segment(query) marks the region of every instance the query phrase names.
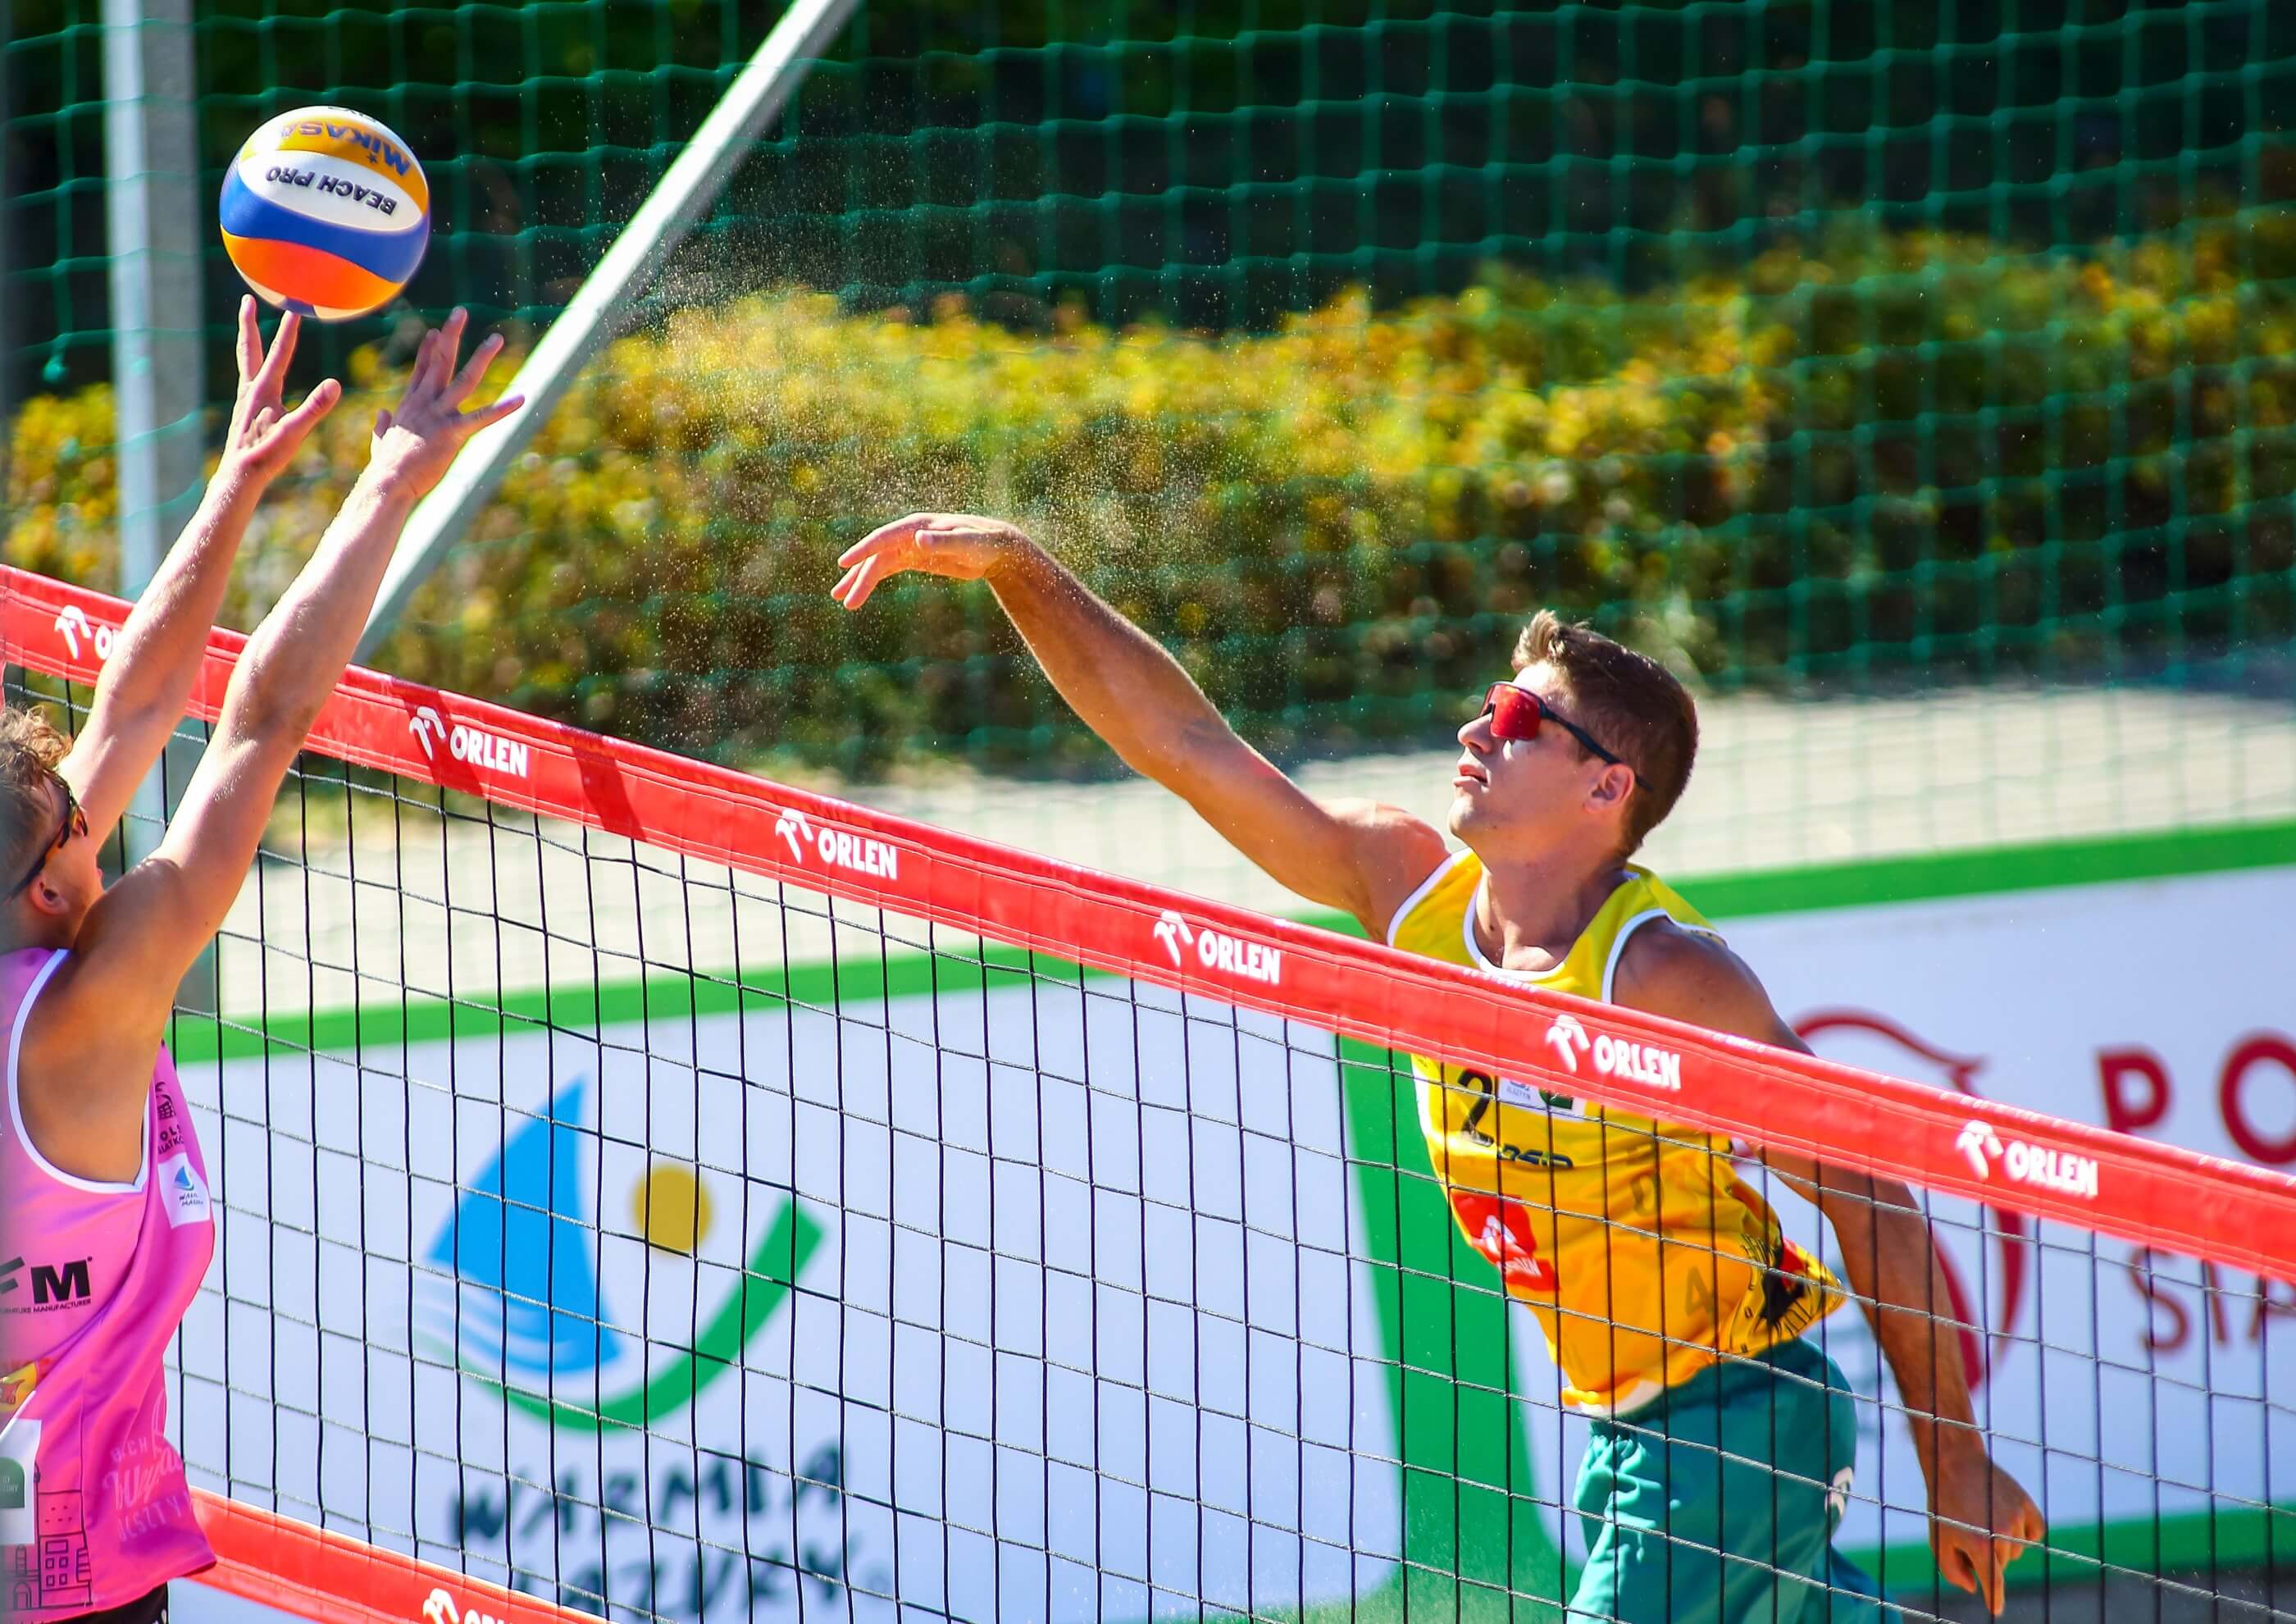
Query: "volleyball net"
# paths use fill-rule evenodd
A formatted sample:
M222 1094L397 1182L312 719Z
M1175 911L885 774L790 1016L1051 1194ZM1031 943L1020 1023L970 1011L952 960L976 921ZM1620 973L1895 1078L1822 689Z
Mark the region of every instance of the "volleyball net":
M1434 1056L1564 1112L1597 1105L1906 1182L1948 1256L1951 1300L1932 1309L1964 1349L1988 1446L2034 1495L2051 1534L2009 1571L2020 1591L2099 1609L2287 1606L2296 1522L2296 1179L1992 1100L1890 1077L1498 982L1315 928L1051 861L371 673L352 671L322 716L214 956L213 997L187 999L171 1036L223 1213L217 1261L180 1337L171 1420L225 1562L209 1581L318 1619L734 1619L1560 1618L1588 1547L1571 1485L1590 1424L1568 1408L1538 1325L1456 1223L1428 1157L1409 1055ZM1854 1308L1808 1326L1853 1390L1856 1440L1838 1539L1915 1619L1956 1606L1928 1552L1925 1486L1892 1378ZM80 719L124 605L10 570L0 617L10 694ZM1758 1163L1742 1163L1794 1247L1848 1275L1828 1226ZM211 719L242 638L217 633L193 708ZM1765 1560L1683 1543L1685 1568Z

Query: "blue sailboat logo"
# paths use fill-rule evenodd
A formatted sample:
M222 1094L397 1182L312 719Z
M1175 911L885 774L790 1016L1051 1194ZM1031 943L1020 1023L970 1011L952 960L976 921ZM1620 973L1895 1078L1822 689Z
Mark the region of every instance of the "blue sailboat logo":
M650 1428L687 1406L721 1374L743 1364L747 1348L783 1302L824 1234L789 1193L777 1195L743 1265L713 1307L698 1301L676 1329L649 1337L640 1326L611 1323L600 1280L603 1230L591 1211L600 1173L585 1117L590 1078L579 1075L556 1091L544 1116L518 1125L472 1182L458 1188L453 1210L425 1256L418 1284L417 1339L429 1352L495 1388L507 1405L563 1429ZM688 1255L705 1219L689 1173L684 1229L647 1195L658 1168L636 1191L641 1222L663 1215L667 1228L644 1240Z
M622 1341L603 1315L598 1268L599 1226L586 1210L583 1117L589 1079L578 1076L554 1095L545 1118L529 1120L505 1137L496 1155L463 1193L427 1259L458 1281L453 1333L465 1358L480 1367L518 1373L541 1387L554 1380L590 1378L617 1357Z

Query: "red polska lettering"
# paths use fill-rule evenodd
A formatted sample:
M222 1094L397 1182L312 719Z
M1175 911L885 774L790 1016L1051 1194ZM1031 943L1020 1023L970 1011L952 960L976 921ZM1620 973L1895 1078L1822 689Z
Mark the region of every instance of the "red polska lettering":
M2247 1038L2226 1056L2219 1077L2219 1106L2227 1132L2243 1152L2263 1166L2283 1166L2296 1161L2296 1131L2278 1139L2267 1137L2250 1115L2243 1094L2252 1077L2259 1081L2271 1070L2279 1070L2287 1081L2296 1082L2296 1044L2277 1033L2265 1032Z
M2165 1063L2149 1049L2133 1046L2126 1048L2101 1050L2096 1058L2099 1083L2103 1098L2106 1126L2117 1132L2129 1133L2158 1124L2167 1114L2173 1092ZM2133 1082L2141 1086L2141 1092L2131 1087Z

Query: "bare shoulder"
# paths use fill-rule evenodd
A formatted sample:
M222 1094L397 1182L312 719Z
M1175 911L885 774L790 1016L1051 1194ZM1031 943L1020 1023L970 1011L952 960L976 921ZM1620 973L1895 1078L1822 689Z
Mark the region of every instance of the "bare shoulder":
M26 1016L18 1055L18 1097L26 1131L39 1152L51 1164L77 1177L125 1183L135 1178L140 1161L144 1109L165 1029L130 1008L137 1000L120 998L104 967L77 949L63 960Z
M1402 808L1367 798L1333 798L1321 803L1334 818L1368 837L1393 841L1410 848L1414 855L1434 854L1438 859L1448 849L1444 836L1434 826Z
M1664 919L1642 927L1630 939L1620 963L1612 997L1622 1005L1715 1030L1726 1031L1767 1042L1799 1045L1774 1009L1766 989L1751 968L1720 939Z
M1402 808L1362 798L1341 798L1322 802L1326 813L1349 831L1364 894L1365 909L1358 915L1374 936L1382 936L1398 909L1452 854L1441 831Z
M1748 981L1759 987L1749 966L1717 936L1685 927L1670 919L1655 919L1633 932L1620 958L1615 988L1620 1002L1634 1003L1633 995L1663 997L1685 991L1718 991Z
M157 947L165 937L164 921L183 912L173 882L176 865L164 856L148 858L104 891L83 919L71 948L55 967L25 1021L22 1046L27 1064L38 1056L41 1076L71 1079L69 1091L76 1104L102 1113L116 1095L137 1109L165 1031L181 972Z

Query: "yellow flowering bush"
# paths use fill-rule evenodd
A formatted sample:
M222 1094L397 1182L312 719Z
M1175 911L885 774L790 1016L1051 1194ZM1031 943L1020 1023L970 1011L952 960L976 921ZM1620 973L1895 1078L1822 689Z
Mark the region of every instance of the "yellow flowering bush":
M1845 231L1814 247L1777 246L1731 273L1634 295L1494 268L1464 292L1382 311L1353 294L1259 335L1104 330L1061 315L1043 334L1016 334L947 298L927 312L851 312L827 295L783 291L680 312L606 349L522 455L388 647L382 663L412 677L688 750L746 760L779 751L859 772L918 750L1052 766L1096 758L980 589L898 581L852 618L827 599L836 554L873 525L915 508L980 510L1018 519L1178 654L1214 697L1275 747L1425 734L1502 666L1521 616L1542 604L1576 612L1718 681L1790 681L1850 671L2076 670L2133 651L2295 637L2296 221L2267 212L2077 257L2032 257L1978 239ZM110 398L102 389L28 403L12 424L6 557L34 569L104 585L112 569ZM385 356L355 357L348 397L258 521L228 612L245 625L282 589L363 460L367 426L396 380Z

